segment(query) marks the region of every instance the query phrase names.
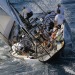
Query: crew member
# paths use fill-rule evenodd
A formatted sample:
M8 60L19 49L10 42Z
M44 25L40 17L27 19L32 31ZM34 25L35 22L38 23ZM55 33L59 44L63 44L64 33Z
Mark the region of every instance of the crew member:
M54 21L54 25L59 27L60 29L61 27L61 26L64 22L65 20L63 15L61 13L60 15L60 10L58 8L57 12L57 16L56 14Z
M53 31L51 35L51 40L55 39L56 37L56 35L58 31L58 27L56 25L53 29Z
M54 24L52 20L52 18L55 14L55 12L53 11L49 12L48 13L45 17L44 20L44 25L46 25L48 31L50 31L52 28L53 30Z
M33 14L33 13L29 8L23 7L23 9L21 15L25 18L23 19L27 19L28 20Z
M24 48L23 44L19 43L21 42L16 42L18 41L14 38L12 42L12 46L13 54L19 52L17 53L22 53Z

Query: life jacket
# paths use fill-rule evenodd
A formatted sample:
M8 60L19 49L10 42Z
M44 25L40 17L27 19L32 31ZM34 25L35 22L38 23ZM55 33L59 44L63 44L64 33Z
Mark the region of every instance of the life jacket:
M55 39L56 33L54 31L51 36L52 39Z

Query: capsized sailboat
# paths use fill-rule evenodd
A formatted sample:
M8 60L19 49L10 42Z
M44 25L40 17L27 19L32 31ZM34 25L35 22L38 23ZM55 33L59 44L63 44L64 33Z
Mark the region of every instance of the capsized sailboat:
M50 28L47 26L43 26L44 22L47 23L47 21L45 21L45 17L48 15L44 15L43 19L42 20L41 15L37 20L33 21L35 20L30 20L30 22L27 22L29 21L23 19L23 18L16 9L5 0L6 1L0 0L0 6L3 11L6 12L6 17L5 15L1 15L0 16L2 16L3 19L3 16L5 20L4 23L0 21L0 38L4 38L2 39L6 41L7 39L7 42L11 42L12 41L14 36L16 36L17 38L19 30L23 36L24 37L20 37L22 38L18 40L21 41L23 43L24 47L24 49L26 49L29 51L22 54L22 51L21 54L18 52L14 53L14 52L13 50L12 55L15 57L22 58L26 60L26 59L30 60L34 60L37 59L44 62L45 61L49 60L50 59L63 48L65 43L67 39L65 38L69 37L68 39L72 40L71 39L71 35L69 33L70 33L65 26L65 25L62 24L62 28L58 30L62 32L54 39L51 38L51 32L46 28ZM49 17L48 20L52 20L53 23L53 20L54 14L52 15L53 17ZM32 25L31 28L28 28L27 25ZM16 32L18 33L15 33L15 30L16 30L17 30ZM15 25L16 27L13 26ZM17 29L13 29L15 28ZM42 14L43 16L43 13ZM1 20L1 17L0 18ZM67 34L68 33L68 36Z

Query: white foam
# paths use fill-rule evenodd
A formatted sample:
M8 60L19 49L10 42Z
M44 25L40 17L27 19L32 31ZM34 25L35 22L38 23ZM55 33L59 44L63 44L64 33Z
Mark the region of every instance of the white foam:
M69 67L65 67L67 66L63 67L65 71L71 74L74 74L75 75L75 71L74 71Z
M25 62L29 64L36 64L39 63L37 64L42 63L37 59L25 59Z

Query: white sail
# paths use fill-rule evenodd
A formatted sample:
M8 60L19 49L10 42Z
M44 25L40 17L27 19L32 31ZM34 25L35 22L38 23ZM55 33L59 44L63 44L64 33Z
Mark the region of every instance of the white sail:
M14 7L11 7L7 1L8 0L0 0L0 8L6 13L6 17L5 15L0 15L0 34L1 32L0 37L2 37L4 39L2 36L4 36L7 40L9 35L9 34L13 25L13 22L16 21L17 25L22 25L20 26L24 27L24 25L20 19L19 15L17 13L13 8ZM4 20L2 20L3 17ZM2 34L2 35L1 36L1 34Z
M8 39L11 29L13 25L14 20L9 16L5 15L0 15L0 32Z

